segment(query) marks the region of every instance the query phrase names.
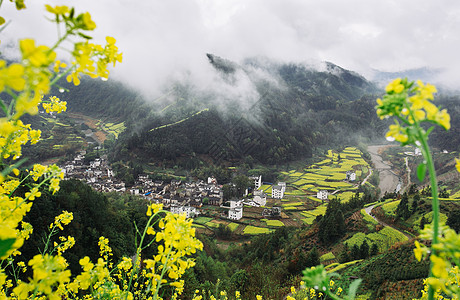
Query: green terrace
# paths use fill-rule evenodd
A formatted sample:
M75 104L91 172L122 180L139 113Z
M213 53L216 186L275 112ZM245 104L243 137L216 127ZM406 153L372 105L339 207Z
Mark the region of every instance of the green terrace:
M286 195L300 195L303 193L310 196L321 190L327 190L330 192L337 191L331 197L337 196L343 201L347 201L353 194L357 188L356 184L359 183L359 180L366 176L369 171L369 164L363 158L360 150L353 147L347 147L341 152L336 152L332 150L328 150L326 158L310 166L305 167L302 171L294 170L286 172L280 172L285 176L290 188L286 191ZM353 171L356 175L356 183L345 181L346 177L347 171ZM263 190L269 190L269 186L263 186Z

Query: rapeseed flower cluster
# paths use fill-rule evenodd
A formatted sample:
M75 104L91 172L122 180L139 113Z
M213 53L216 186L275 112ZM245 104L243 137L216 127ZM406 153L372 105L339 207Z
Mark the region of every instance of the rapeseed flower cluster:
M304 281L301 281L299 288L292 286L290 288L290 293L286 296L285 300L308 300L331 299L342 299L340 297L343 290L341 287L336 287L334 281L330 279L328 287L324 289L318 290L318 288L310 288L306 286ZM195 290L193 295L192 300L200 300L204 299L217 300L227 300L231 299L238 300L242 300L241 295L239 291L236 291L234 296L230 295L225 291L220 291L217 295L213 295L211 291L199 290ZM256 300L263 300L264 298L260 295L256 295ZM346 299L355 299L347 297Z
M2 114L0 121L0 162L2 166L0 173L0 260L0 299L10 298L17 299L36 298L59 299L75 294L79 288L87 288L97 281L99 295L119 296L125 299L129 299L127 292L114 287L106 266L109 255L108 246L104 248L105 255L93 266L83 258L83 272L71 282L67 263L61 254L76 244L72 236L61 236L54 243L50 239L72 221L72 212L62 212L50 226L50 231L43 251L27 263L20 261L14 264L14 257L20 255L19 249L33 231L32 225L22 221L36 199L40 197L45 186L53 193L59 191L59 182L63 177L62 171L55 165L50 166L34 165L32 170L18 171L21 166L22 146L28 143L35 144L40 140L41 130L33 130L29 124L24 124L20 118L25 114L36 115L40 104L47 113L54 112L59 113L66 110L66 103L54 96L43 99L57 81L68 74L79 77L78 72L86 73L95 65L93 77L108 77L107 65L122 61L122 56L115 44L115 39L110 37L106 39L108 45L102 46L88 43L89 37L84 32L96 29L96 25L88 12L76 14L74 9L66 6L54 6L46 5L46 10L54 16L54 20L62 30L54 46L38 45L33 38L19 40L20 63L10 63L0 59L0 93L7 93L12 100L7 103L0 98L0 107ZM75 46L69 63L58 61L55 50L65 42L70 42ZM16 270L27 271L27 265L32 269L33 275L28 282L19 281ZM14 0L17 9L25 8L24 0ZM21 193L19 187L24 187L27 178L31 179L28 185L29 190ZM6 22L0 17L0 25ZM72 42L82 38L84 42Z
M428 144L428 136L432 129L426 130L419 125L423 122L427 122L441 126L446 130L450 130L450 116L445 109L441 109L431 102L434 98L433 94L437 92L436 87L419 81L415 83L404 79L397 78L387 85L386 90L387 94L381 99L377 99L377 115L381 118L386 118L392 116L396 119L394 125L390 125L390 129L387 134L387 139L399 141L402 145L412 144L421 148L424 160L417 168L417 174L420 180L424 180L426 169L429 171L432 194L433 222L421 230L420 239L431 240L431 249L416 240L414 252L417 261L429 255L431 264L429 276L426 281L426 285L422 299L441 299L445 296L456 298L460 296L458 268L460 261L460 236L453 230L440 224L439 215L438 189L434 164ZM460 160L456 159L456 168L460 173Z
M433 287L435 299L450 299L446 297L458 297L460 294L460 275L458 266L460 265L460 235L455 232L455 230L451 229L447 226L441 226L438 242L432 245L433 252L425 245L416 241L414 252L416 259L420 261L428 256L432 264L432 276L425 280L425 287L422 293L422 299L427 299L429 286ZM420 238L424 240L430 240L433 233L432 225L426 225L424 229L421 231Z
M387 94L382 98L377 99L377 115L382 119L392 116L396 118L394 125L390 125L390 129L386 135L387 139L401 142L403 145L416 142L419 138L415 135L417 126L422 122L428 122L439 125L448 131L450 128L450 117L445 109L441 109L432 103L434 99L434 95L437 91L436 87L430 84L425 84L419 80L415 83L406 79L397 78L386 86L386 90Z
M67 107L66 106L67 102L63 101L59 101L61 100L55 96L51 96L50 98L49 96L49 102L45 102L43 101L41 102L43 107L47 113L53 112L60 113L64 111L66 111Z

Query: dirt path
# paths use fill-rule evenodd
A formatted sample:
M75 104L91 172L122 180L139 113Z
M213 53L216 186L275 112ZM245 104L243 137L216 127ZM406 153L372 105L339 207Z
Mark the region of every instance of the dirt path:
M392 228L400 232L410 239L414 237L409 234L405 232L401 231L398 229L384 222L383 222L375 217L371 212L375 205L374 205L364 208L365 212L369 215L380 224L384 226L387 226Z
M380 197L382 197L385 192L391 192L398 191L401 187L400 179L391 169L391 163L383 161L382 157L380 156L379 151L384 148L389 146L383 145L372 145L367 148L370 155L376 171L379 173L380 182L379 187L381 191Z

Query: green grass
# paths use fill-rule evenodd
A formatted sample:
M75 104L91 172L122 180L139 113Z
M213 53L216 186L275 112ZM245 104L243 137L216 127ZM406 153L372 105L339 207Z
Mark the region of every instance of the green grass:
M219 224L211 222L207 222L205 225L210 227L217 228L219 227Z
M289 207L284 207L284 210L296 210L299 208L295 206L287 206Z
M370 242L369 244L374 243L379 247L379 251L383 252L384 251L388 250L392 245L398 242L407 241L408 239L404 234L390 227L384 227L383 229L376 233L372 233L367 236Z
M192 227L197 228L207 228L205 226L198 224L192 224Z
M331 252L329 252L325 254L320 257L320 262L322 262L332 260L336 258L334 254Z
M398 204L399 206L400 200L396 200L398 201L394 201L387 203L386 203L381 206L384 211L386 215L392 216L396 216L396 211Z
M340 264L333 268L327 271L329 273L333 273L345 268L352 265L357 263L358 262L362 261L362 259L358 260L352 261L346 263Z
M312 225L314 221L317 218L314 216L308 216L307 218L301 219L303 222L309 225Z
M357 232L350 238L343 242L347 244L349 248L351 248L355 245L357 245L359 248L366 239L366 234L362 232Z
M450 198L460 198L460 190L455 193L456 194L450 195Z
M213 218L207 217L198 217L194 219L193 222L199 224L205 224L211 221L212 219L213 221Z
M334 195L330 195L333 199L336 195L339 198L342 203L345 203L349 201L351 197L353 197L355 193L354 192L346 191L347 192L337 193Z
M379 224L378 221L373 218L368 214L365 211L365 209L361 209L361 212L360 210L362 217L363 215L363 220L368 223L375 225L378 225Z
M294 202L290 203L283 203L282 205L283 207L294 206L299 206L305 204L302 202Z
M281 227L286 225L281 221L279 220L265 220L265 221L268 226Z
M356 245L360 247L365 240L370 245L375 244L379 247L379 251L385 251L389 249L394 243L405 241L409 239L402 233L390 227L385 227L378 232L375 232L367 234L360 232L355 233L352 237L344 241L350 248Z
M237 227L240 225L237 223L232 223L234 222L230 223L226 226L233 232L237 229Z
M251 235L266 234L271 232L271 230L267 228L258 227L250 225L249 225L245 227L243 231L244 234Z
M109 133L114 135L117 140L119 135L119 134L123 132L126 128L124 124L124 122L116 124L112 123L106 123L102 125L103 129Z
M295 177L299 177L303 175L305 173L297 172L293 172L295 173L291 173L290 176Z
M319 199L314 196L307 196L307 199L317 202L323 203L321 202L323 201Z

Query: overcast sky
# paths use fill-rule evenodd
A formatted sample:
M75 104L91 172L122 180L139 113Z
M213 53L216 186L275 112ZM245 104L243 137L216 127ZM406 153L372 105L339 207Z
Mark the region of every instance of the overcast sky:
M460 1L423 0L245 0L80 0L72 2L77 12L90 11L97 25L94 35L100 42L106 34L115 37L124 58L123 63L112 72L114 76L144 90L159 86L168 78L182 76L185 72L206 81L206 53L212 53L235 61L254 56L263 56L273 59L290 62L330 61L344 68L355 71L369 78L371 74L370 70L395 71L419 67L439 68L443 70L443 80L453 86L460 88ZM54 1L26 0L27 10L16 12L9 1L4 1L0 15L13 22L1 34L2 45L6 45L9 39L17 41L20 37L35 37L38 43L50 44L56 36L54 27L45 20L44 4L68 3L71 1Z

